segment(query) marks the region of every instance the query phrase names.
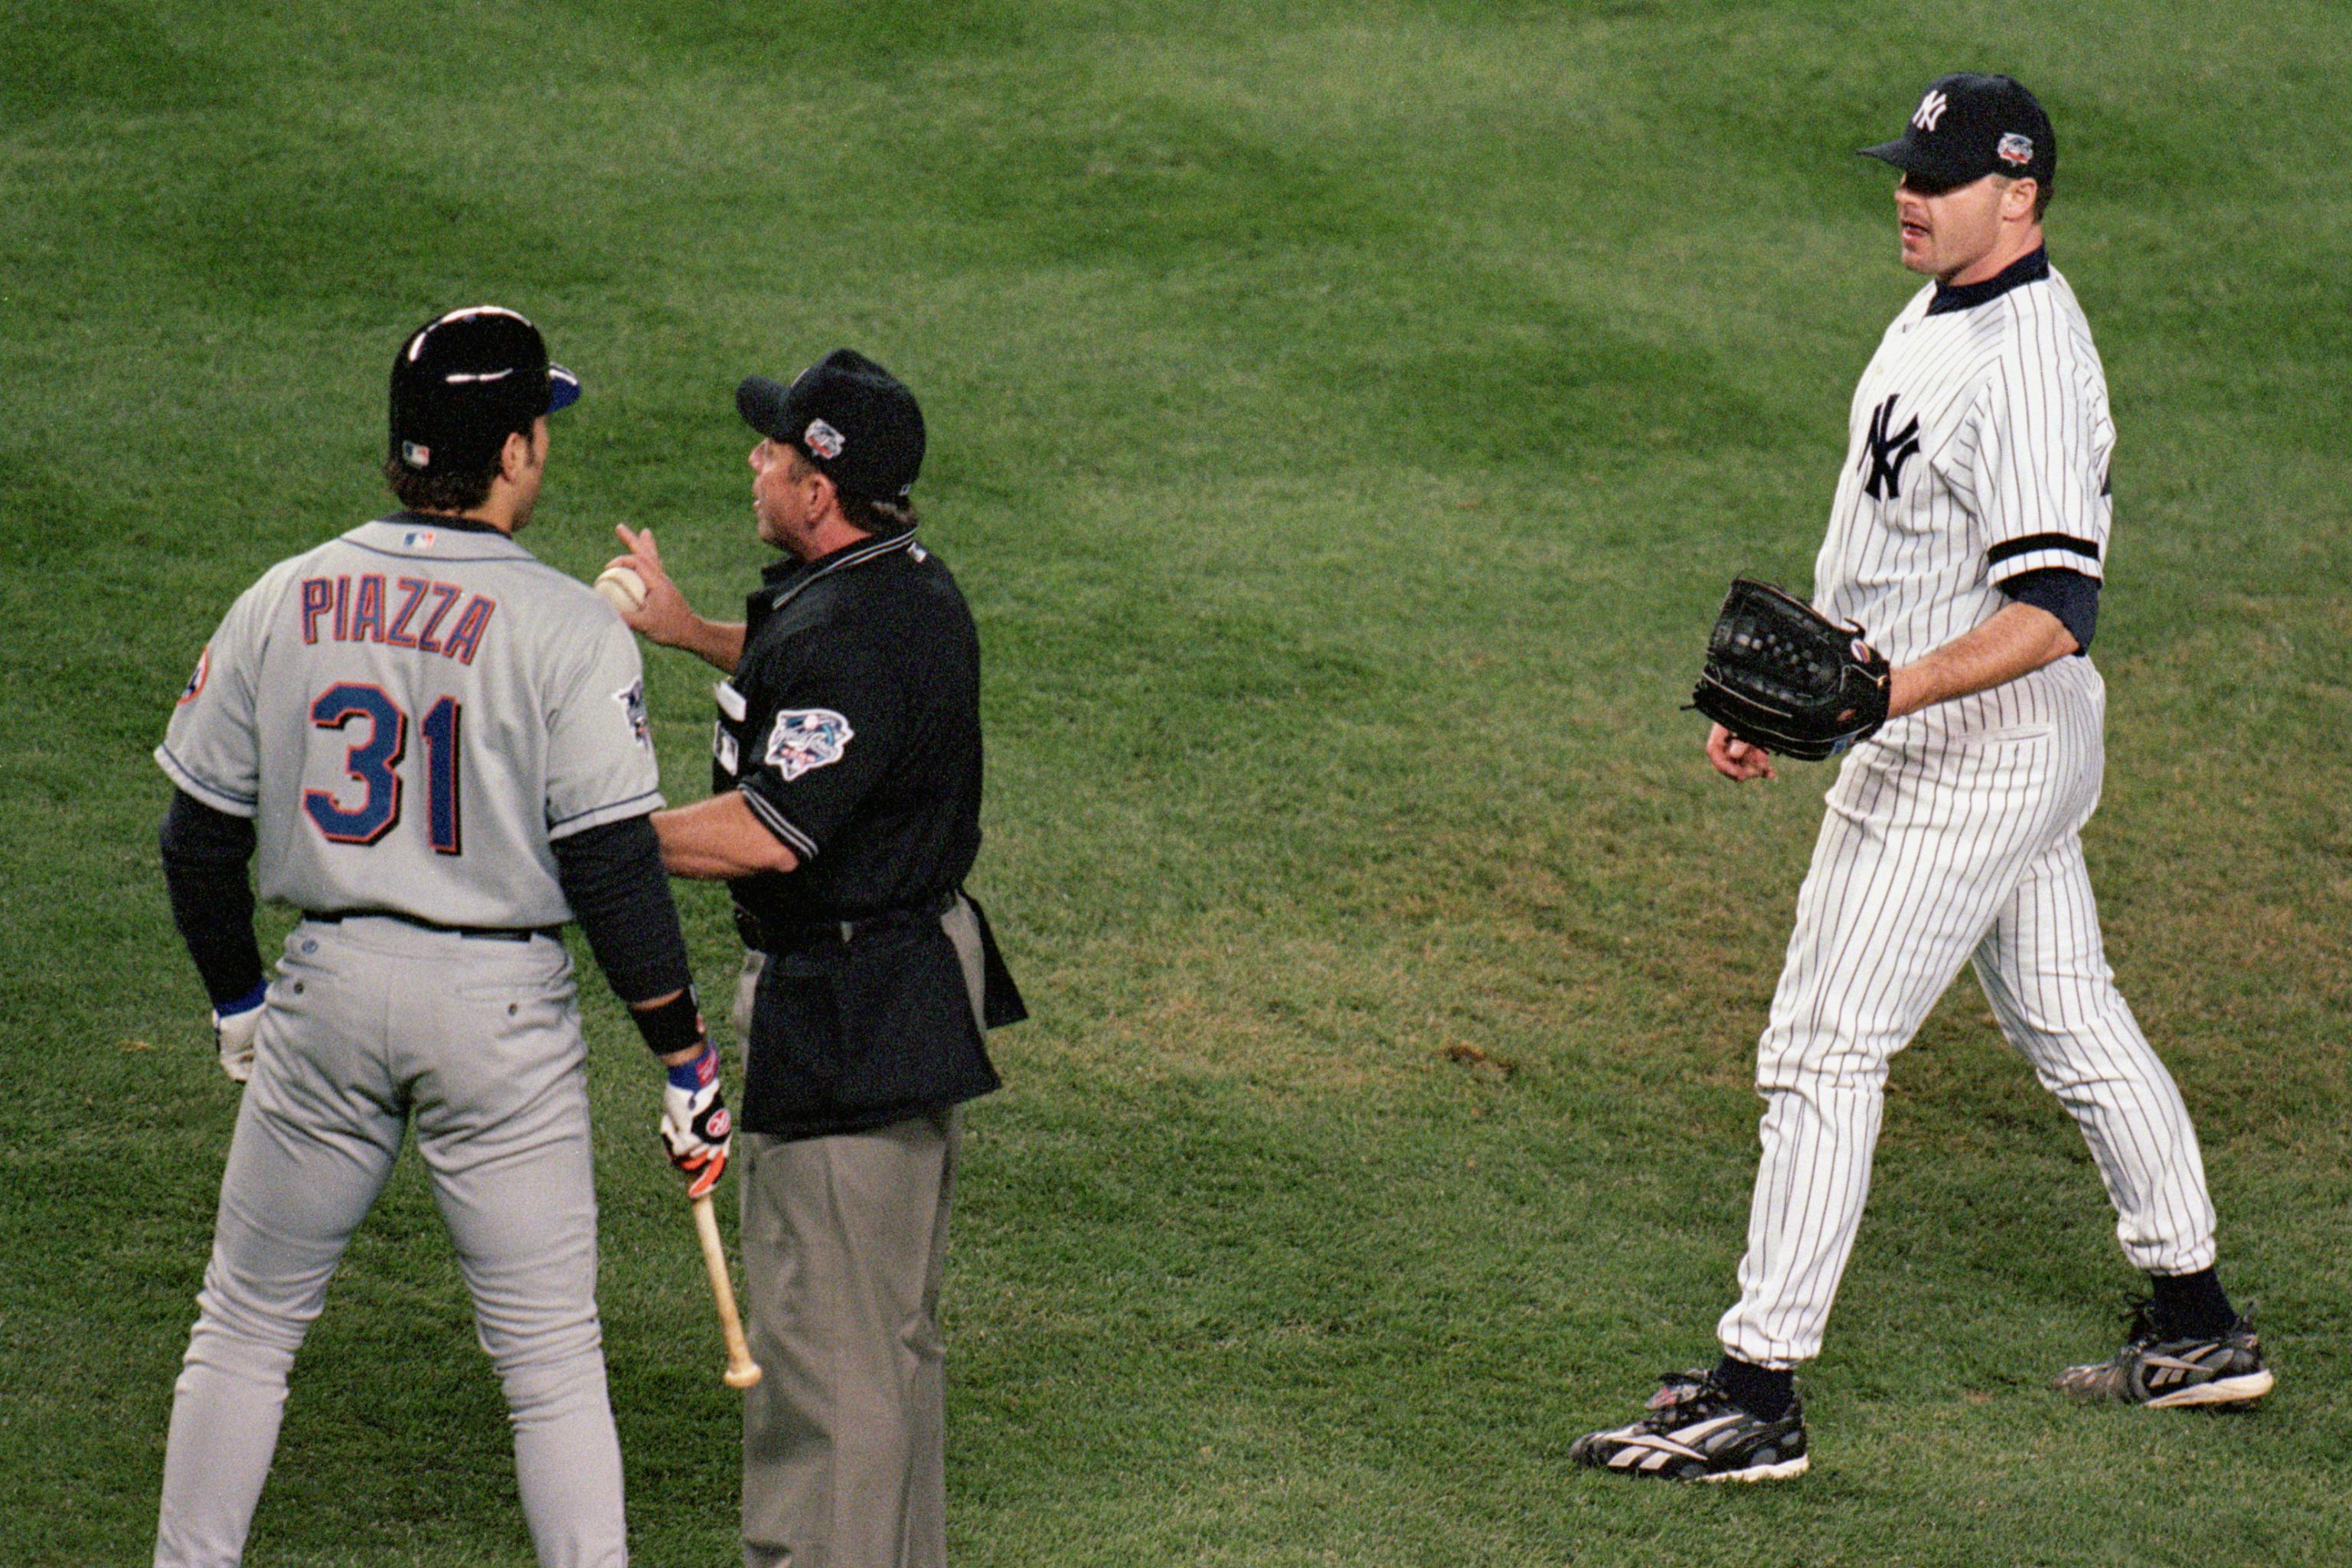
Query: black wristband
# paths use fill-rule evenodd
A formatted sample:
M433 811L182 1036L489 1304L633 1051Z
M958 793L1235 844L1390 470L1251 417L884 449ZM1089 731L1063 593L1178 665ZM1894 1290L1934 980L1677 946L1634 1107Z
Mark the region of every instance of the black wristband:
M692 1047L703 1041L707 1033L694 986L690 984L668 1002L648 1009L632 1011L631 1016L649 1048L658 1056L666 1056Z

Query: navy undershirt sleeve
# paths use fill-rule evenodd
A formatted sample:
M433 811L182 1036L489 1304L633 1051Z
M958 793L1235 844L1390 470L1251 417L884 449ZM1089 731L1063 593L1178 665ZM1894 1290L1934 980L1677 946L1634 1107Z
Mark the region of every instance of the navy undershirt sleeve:
M2078 645L2078 652L2088 652L2095 626L2100 583L2087 574L2063 568L2044 568L2024 573L1998 584L2000 591L2015 601L2036 605L2058 618Z
M247 997L263 980L263 970L253 926L255 900L247 871L257 843L254 822L216 810L176 789L159 834L165 879L174 922L194 961L211 1002L216 1007Z
M608 983L622 1001L632 1005L688 988L693 976L656 836L647 816L641 816L574 833L552 843L561 886Z

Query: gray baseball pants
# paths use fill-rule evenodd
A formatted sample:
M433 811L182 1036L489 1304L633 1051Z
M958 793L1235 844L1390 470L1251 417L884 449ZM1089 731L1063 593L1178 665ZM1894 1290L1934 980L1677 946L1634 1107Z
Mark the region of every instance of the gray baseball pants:
M172 1412L154 1561L158 1568L228 1568L237 1563L275 1451L290 1366L351 1237L381 1192L411 1126L473 1301L479 1342L499 1373L509 1412L521 1501L542 1568L614 1568L625 1563L621 1461L608 1400L595 1298L596 1234L583 1057L568 956L561 942L471 939L373 918L297 926L271 988L223 1178L214 1247Z
M961 1111L948 1109L866 1131L789 1141L751 1132L737 1136L741 1168L741 1229L751 1350L768 1375L746 1396L742 1524L745 1568L945 1568L944 1353L939 1307L961 1134ZM983 987L978 926L961 900L941 920L960 956L977 1021Z

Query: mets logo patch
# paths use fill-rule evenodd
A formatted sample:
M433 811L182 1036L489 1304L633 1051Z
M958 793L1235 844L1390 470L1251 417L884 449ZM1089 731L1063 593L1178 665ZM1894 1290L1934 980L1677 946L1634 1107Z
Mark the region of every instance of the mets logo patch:
M636 743L643 747L650 746L649 725L642 677L626 687L613 693L614 700L622 706L626 722Z
M184 706L194 700L203 690L209 678L209 644L202 649L194 670L176 701L175 706Z
M777 769L787 783L811 771L839 762L855 732L845 716L829 709L782 710L777 714L764 753L765 763Z

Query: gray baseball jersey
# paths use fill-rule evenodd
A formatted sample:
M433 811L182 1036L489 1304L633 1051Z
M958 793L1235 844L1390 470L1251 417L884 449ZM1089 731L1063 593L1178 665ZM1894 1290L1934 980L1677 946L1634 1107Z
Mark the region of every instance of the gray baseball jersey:
M310 911L289 936L258 1026L256 1056L225 1170L210 1265L173 1406L154 1560L160 1568L224 1568L237 1562L274 1454L289 1367L352 1234L376 1200L407 1135L414 1133L474 1300L480 1343L498 1365L512 1420L519 1489L541 1563L617 1568L626 1561L621 1468L602 1353L584 1056L567 951L544 930L570 918L551 844L569 835L648 813L660 805L635 639L608 605L497 531L407 512L370 523L270 570L236 603L202 656L155 757L178 787L216 811L255 819L260 893Z
M662 805L645 707L640 658L630 631L592 590L542 564L505 534L436 526L434 519L405 514L370 522L270 570L237 600L200 657L155 759L177 785L215 810L256 820L260 895L310 910L378 910L453 927L529 928L561 924L570 917L550 843L573 832L645 814Z
M1962 967L1971 963L2004 1035L2077 1121L2118 1214L2118 1239L2134 1265L2157 1273L2190 1273L2213 1262L2215 1222L2193 1128L2179 1091L2112 981L2078 834L2096 805L2104 771L2104 682L2087 657L2069 657L2000 686L1891 721L1850 753L1832 790L1758 1060L1763 1144L1737 1301L1717 1326L1726 1351L1754 1363L1783 1368L1816 1356L1863 1211L1889 1065ZM1910 662L1981 625L2011 603L1999 585L2023 573L2053 565L2100 577L2112 519L2107 468L2115 441L2103 371L2075 296L2038 251L1985 285L1921 290L1892 324L1856 391L1849 447L1816 574L1816 603L1831 616L1856 620L1895 664Z
M154 760L180 788L218 812L254 818L262 895L307 910L381 910L448 926L556 926L570 918L556 876L552 839L661 807L637 645L611 606L499 532L457 531L407 514L368 523L271 569L236 602L201 656Z

